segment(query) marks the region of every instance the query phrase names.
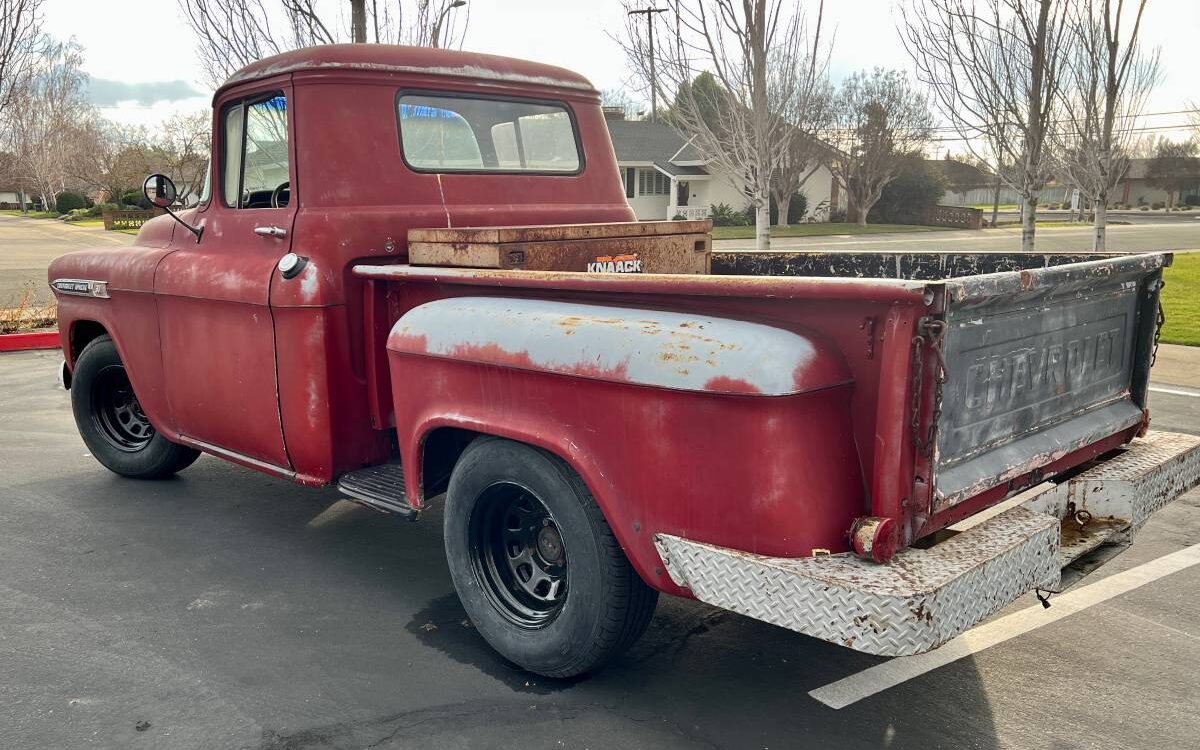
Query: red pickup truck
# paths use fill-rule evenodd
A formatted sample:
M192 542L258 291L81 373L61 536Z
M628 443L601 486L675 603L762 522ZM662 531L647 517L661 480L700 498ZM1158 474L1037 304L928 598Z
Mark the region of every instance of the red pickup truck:
M147 222L133 246L69 253L50 266L65 356L63 374L81 435L98 462L124 476L151 480L183 470L203 452L311 487L335 483L351 499L412 520L441 504L447 560L458 595L480 633L504 656L533 672L560 677L592 671L640 637L661 593L691 597L867 653L899 656L933 649L1030 590L1057 590L1124 547L1152 512L1200 482L1200 439L1148 431L1147 386L1158 334L1161 275L1171 256L932 253L712 253L707 222L636 222L613 153L596 90L576 73L533 63L454 51L356 44L305 49L256 62L233 76L214 96L212 169L200 204ZM175 186L152 175L147 195L170 210Z

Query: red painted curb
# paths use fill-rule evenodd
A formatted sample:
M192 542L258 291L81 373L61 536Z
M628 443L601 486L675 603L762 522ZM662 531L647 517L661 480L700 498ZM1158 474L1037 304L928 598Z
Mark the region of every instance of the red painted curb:
M59 348L61 345L59 331L45 332L17 333L12 334L0 335L0 352L48 349Z

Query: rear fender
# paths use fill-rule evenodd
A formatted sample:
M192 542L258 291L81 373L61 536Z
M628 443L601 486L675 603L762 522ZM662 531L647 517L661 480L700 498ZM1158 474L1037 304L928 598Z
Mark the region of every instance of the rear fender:
M519 440L557 455L584 480L639 574L654 587L681 594L665 573L653 545L653 534L673 530L731 543L735 538L750 551L800 556L816 548L845 547L844 531L866 502L849 420L850 375L839 353L807 335L759 324L680 313L517 299L454 298L432 302L410 311L395 324L388 343L397 430L411 503L423 505L423 454L429 434L445 427ZM782 522L799 531L778 530Z

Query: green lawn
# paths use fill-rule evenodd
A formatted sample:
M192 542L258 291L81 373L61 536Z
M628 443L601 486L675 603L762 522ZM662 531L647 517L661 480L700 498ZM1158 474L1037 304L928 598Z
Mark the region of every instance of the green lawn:
M861 227L853 223L814 223L810 224L800 224L787 227L771 227L771 237L786 237L866 234L939 231L948 228L911 225L889 224L871 224ZM713 227L712 236L714 240L731 239L754 239L756 230L752 225L742 227Z
M56 218L59 214L55 212L31 211L30 210L27 215L28 218ZM0 211L0 215L15 216L19 217L23 215L19 209L5 209Z
M1166 323L1161 334L1161 341L1168 343L1200 346L1200 253L1176 253L1173 264L1164 274L1166 284L1162 293L1162 302L1166 318Z
M1000 204L997 209L1003 212L1020 210L1018 204ZM989 212L993 209L993 205L989 203L987 204L979 204L968 206L971 208L980 209Z

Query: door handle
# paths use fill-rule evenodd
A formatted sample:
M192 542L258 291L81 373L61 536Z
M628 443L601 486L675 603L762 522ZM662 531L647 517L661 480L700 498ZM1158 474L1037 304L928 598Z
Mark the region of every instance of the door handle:
M254 233L263 236L269 236L279 238L285 237L287 234L287 230L281 227L273 226L259 226L254 228Z

